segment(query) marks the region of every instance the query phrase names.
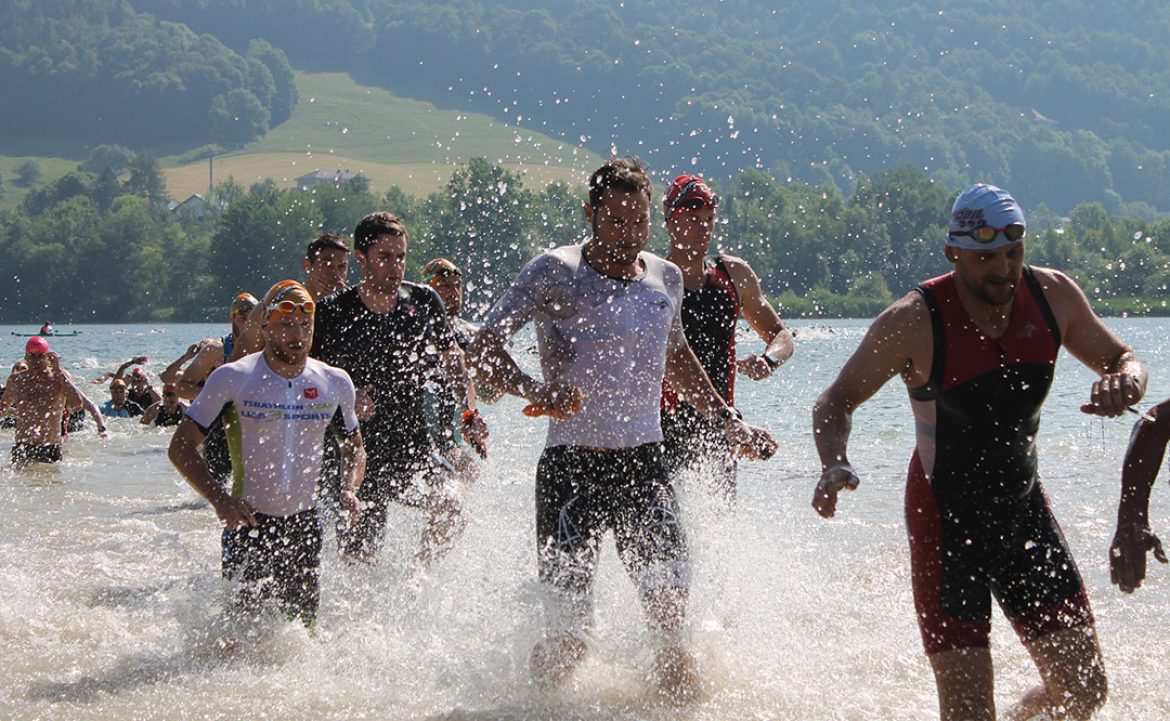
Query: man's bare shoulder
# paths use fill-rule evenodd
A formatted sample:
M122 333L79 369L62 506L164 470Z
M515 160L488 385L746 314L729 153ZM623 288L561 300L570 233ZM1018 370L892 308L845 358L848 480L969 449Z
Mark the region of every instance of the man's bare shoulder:
M929 309L922 294L915 291L911 291L891 304L878 315L871 326L871 332L875 329L891 332L902 335L930 332L930 314Z
M1074 280L1062 271L1056 269L1044 267L1030 266L1031 271L1047 295L1053 292L1060 293L1069 293L1080 294L1081 290Z

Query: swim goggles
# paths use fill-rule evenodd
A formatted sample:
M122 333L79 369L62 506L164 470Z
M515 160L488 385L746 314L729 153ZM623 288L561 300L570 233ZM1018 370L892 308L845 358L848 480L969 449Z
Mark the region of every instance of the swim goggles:
M309 300L299 303L288 299L272 302L266 309L269 315L278 314L292 314L299 308L306 316L313 316L315 312L315 301Z
M989 226L982 226L970 230L949 232L950 236L969 237L978 243L990 243L995 240L998 234L1002 233L1010 241L1014 242L1023 239L1026 234L1026 227L1019 223L1014 223L1002 228L997 228Z
M709 198L704 194L688 196L689 192L699 186L707 186L701 179L695 178L684 184L665 210L667 218L672 217L675 211L680 209L695 210L706 207L717 209L719 205L719 196L711 192Z

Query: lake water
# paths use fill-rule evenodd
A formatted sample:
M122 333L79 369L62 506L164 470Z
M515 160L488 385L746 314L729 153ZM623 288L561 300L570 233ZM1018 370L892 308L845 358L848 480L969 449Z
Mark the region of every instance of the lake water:
M542 626L535 576L533 478L545 424L524 417L515 398L483 409L492 432L490 458L468 496L469 527L454 552L424 576L406 576L421 522L407 510L392 508L389 538L381 564L373 568L341 566L326 541L319 630L313 637L294 624L276 626L234 656L217 650L224 590L218 580L218 523L166 460L169 432L113 419L109 441L88 430L68 439L62 464L15 473L0 463L0 646L0 718L9 719L710 719L936 719L934 682L915 627L902 508L904 474L913 445L913 425L902 383L894 381L856 413L851 457L862 478L861 489L844 497L836 520L822 521L809 506L819 469L810 432L810 405L861 339L866 321L792 322L798 332L795 358L766 382L741 381L737 396L749 421L771 428L782 448L772 461L741 465L738 506L726 513L695 483L682 492L695 569L689 633L708 685L704 700L683 712L654 705L643 681L650 659L635 595L608 540L598 577L595 640L590 657L565 689L549 696L535 692L528 681L527 655ZM1170 569L1155 563L1145 587L1126 597L1109 584L1107 551L1114 527L1120 467L1133 416L1101 422L1078 413L1093 376L1065 354L1045 410L1040 439L1042 477L1086 580L1098 622L1112 693L1100 719L1170 719ZM222 333L218 325L104 326L78 326L82 336L50 340L91 397L101 403L108 391L87 381L134 355L147 354L154 374L199 338ZM1149 404L1170 394L1170 320L1110 320L1110 326L1150 364ZM992 640L1001 710L1037 681L1034 667L997 610ZM1151 523L1170 541L1170 493L1161 480L1154 492ZM5 369L22 354L23 340L9 334L29 327L0 326L0 361ZM7 460L13 431L0 431L0 454Z

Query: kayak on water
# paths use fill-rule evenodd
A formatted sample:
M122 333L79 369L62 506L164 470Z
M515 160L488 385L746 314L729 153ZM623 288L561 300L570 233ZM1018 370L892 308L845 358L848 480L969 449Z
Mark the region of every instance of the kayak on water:
M46 337L73 337L81 334L81 331L67 331L65 332L55 331L51 333L21 333L13 331L11 335L19 337L35 337L39 336Z

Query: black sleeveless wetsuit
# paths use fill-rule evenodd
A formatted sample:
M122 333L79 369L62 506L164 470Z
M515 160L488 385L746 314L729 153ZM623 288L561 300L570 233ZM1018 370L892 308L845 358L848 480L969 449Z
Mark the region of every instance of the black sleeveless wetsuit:
M918 440L908 473L905 512L910 541L915 604L927 654L988 645L992 594L1025 641L1054 631L1086 624L1092 617L1077 568L1039 482L1035 441L1042 406L1050 387L1061 339L1053 313L1031 269L1025 266L1013 303L1010 321L1002 336L993 340L980 331L960 303L953 273L930 280L917 288L931 312L934 346L929 383L909 391L916 420Z
M722 258L706 259L703 285L697 290L685 290L681 314L687 341L721 397L730 405L734 405L735 357L735 333L740 311L739 297ZM664 383L662 407L662 427L667 461L673 476L690 471L698 471L729 499L735 497L736 463L721 422L711 422L679 397L672 387Z

